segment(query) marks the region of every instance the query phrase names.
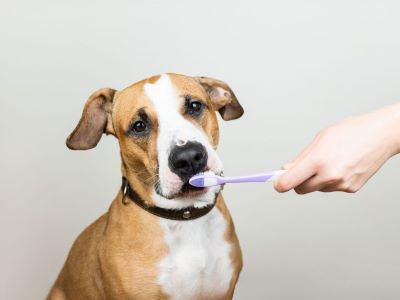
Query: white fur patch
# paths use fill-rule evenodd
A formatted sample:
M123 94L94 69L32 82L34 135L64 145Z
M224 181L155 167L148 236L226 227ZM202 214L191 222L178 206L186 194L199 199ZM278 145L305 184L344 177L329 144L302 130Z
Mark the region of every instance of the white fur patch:
M223 216L217 208L215 208L205 216L195 220L189 221L176 221L160 219L160 223L165 233L165 239L169 249L169 253L166 257L162 259L159 265L159 275L158 282L162 286L164 291L174 300L203 299L213 299L222 297L228 291L233 272L230 256L230 245L225 241L224 236L227 225Z
M169 196L178 193L182 187L183 183L179 177L169 169L168 160L171 148L178 143L190 141L195 141L200 143L206 148L208 156L208 168L215 173L220 173L222 170L222 164L220 160L204 132L182 116L180 112L184 102L182 95L178 95L174 86L169 76L164 74L154 83L146 83L144 89L148 97L153 104L158 118L159 126L159 130L157 144L160 186L164 195ZM180 208L190 206L200 207L212 203L215 199L215 194L219 191L220 187L216 186L208 189L207 193L202 194L196 198L184 199L180 198L174 199L168 199L158 195L154 190L153 197L156 206L167 208Z
M158 280L164 291L173 299L179 300L220 298L228 291L233 272L230 256L230 245L224 238L227 225L222 213L215 207L210 213L198 219L189 221L174 221L160 218L160 224L165 234L165 241L169 249L168 255L161 260L159 266L159 276ZM163 75L153 84L148 83L144 86L145 92L155 108L159 124L159 131L157 141L160 186L165 195L173 195L180 191L183 184L179 177L169 169L168 160L172 147L178 143L193 141L201 143L207 151L208 157L207 166L211 172L218 173L222 172L222 164L204 132L182 116L180 112L184 102L182 95L178 95L168 75ZM220 185L207 188L206 192L195 197L167 199L153 191L152 198L156 206L173 209L191 206L200 207L213 203L216 195L220 189Z

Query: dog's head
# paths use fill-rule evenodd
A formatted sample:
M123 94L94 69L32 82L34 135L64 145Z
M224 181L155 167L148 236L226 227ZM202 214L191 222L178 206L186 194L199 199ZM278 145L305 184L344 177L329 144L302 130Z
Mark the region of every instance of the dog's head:
M216 112L219 112L224 120L237 119L243 114L243 110L231 89L224 82L206 77L192 77L174 74L164 74L141 81L130 86L121 91L110 89L101 89L92 94L86 103L80 120L77 126L67 139L67 145L70 149L83 150L95 147L104 133L113 135L119 140L122 162L122 172L139 195L150 204L166 208L180 208L193 205L199 207L212 203L221 187L196 188L189 185L188 181L193 175L203 172L222 173L222 164L215 150L217 146L219 133Z

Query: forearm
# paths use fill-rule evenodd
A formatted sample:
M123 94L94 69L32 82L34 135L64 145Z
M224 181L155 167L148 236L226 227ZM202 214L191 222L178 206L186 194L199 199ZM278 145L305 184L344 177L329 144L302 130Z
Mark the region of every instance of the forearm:
M372 114L376 113L382 116L382 120L384 120L385 124L385 128L387 137L386 140L388 145L391 149L393 155L400 153L400 103L388 106L387 106L375 112L371 113Z

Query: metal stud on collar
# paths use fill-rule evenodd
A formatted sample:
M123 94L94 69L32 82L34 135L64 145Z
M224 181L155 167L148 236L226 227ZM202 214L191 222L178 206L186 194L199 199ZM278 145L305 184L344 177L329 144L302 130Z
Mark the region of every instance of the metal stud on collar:
M122 191L124 198L126 196L128 188L128 186L126 183L123 187L123 191Z
M122 203L125 205L129 203L129 200L126 200L126 198L128 190L128 183L126 179L124 178L123 177L122 192Z
M187 219L191 217L191 212L188 210L184 212L182 216L184 219Z

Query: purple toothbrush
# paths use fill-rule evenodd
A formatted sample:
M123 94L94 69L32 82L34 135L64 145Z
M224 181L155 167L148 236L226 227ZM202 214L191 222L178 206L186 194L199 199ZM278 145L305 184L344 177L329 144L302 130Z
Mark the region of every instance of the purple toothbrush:
M219 176L211 173L198 174L189 179L189 184L196 187L208 187L217 185L221 185L227 183L236 183L259 182L265 182L272 181L282 174L286 172L286 170L278 170L269 172L246 176L226 177Z

